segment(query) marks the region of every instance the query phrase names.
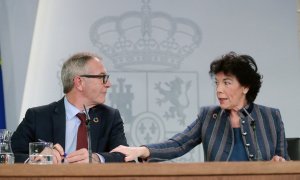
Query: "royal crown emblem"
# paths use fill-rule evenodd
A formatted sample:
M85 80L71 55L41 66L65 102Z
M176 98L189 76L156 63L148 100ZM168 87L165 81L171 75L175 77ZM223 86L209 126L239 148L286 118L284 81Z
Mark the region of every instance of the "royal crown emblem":
M121 70L153 70L157 71L164 70L172 70L180 68L180 63L200 45L201 37L201 32L199 27L192 21L188 19L179 17L173 17L164 12L156 12L152 11L148 0L143 0L141 11L129 11L119 16L108 16L97 20L90 28L90 38L94 46L98 48L100 52L112 60L115 68Z

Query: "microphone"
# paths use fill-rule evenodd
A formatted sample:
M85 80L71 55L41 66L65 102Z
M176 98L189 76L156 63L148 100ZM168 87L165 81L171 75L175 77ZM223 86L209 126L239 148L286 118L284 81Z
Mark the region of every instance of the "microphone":
M245 108L243 108L243 111L247 114L250 119L251 120L250 125L253 131L254 135L254 141L256 148L255 146L256 151L254 159L257 161L260 160L262 160L261 150L260 152L259 147L257 140L256 126L256 122Z
M83 104L85 115L86 113L86 119L87 133L88 149L89 159L89 163L92 163L92 152L91 143L90 128L90 124L91 120L85 105Z

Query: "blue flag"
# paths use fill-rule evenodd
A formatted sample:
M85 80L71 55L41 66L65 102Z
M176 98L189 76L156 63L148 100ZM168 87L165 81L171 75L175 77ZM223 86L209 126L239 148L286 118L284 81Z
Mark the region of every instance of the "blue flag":
M5 115L4 100L3 86L2 71L2 66L1 51L0 52L0 129L4 129L6 128Z

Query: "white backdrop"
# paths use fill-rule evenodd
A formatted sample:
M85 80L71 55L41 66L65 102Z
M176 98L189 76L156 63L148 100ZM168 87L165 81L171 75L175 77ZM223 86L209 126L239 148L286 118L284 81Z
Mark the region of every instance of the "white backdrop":
M1 51L4 61L2 65L5 88L6 114L8 128L14 130L23 117L26 110L30 107L46 104L59 99L63 96L60 84L59 75L62 62L72 54L79 51L91 51L103 56L105 65L110 73L113 86L108 96L107 104L120 108L125 122L126 135L131 145L135 145L162 140L181 130L195 119L200 106L216 104L213 84L208 75L209 65L212 60L222 54L232 51L251 55L256 61L260 71L264 76L263 85L255 103L280 108L285 125L287 137L300 137L298 130L299 125L298 116L300 109L299 85L300 67L297 25L296 0L283 1L279 0L254 0L250 1L230 0L223 1L215 0L151 0L61 0L41 1L33 0L22 2L3 0L1 4ZM149 40L149 31L152 38L160 47L147 53L141 49L130 49L118 51L116 46L112 49L115 53L109 54L104 47L94 43L97 41L104 42L108 45L119 44L125 39L132 42ZM203 160L199 148L185 157L181 161L196 161ZM172 45L173 49L164 49L163 43L168 34L172 34L167 42ZM187 44L190 51L183 55L179 49ZM171 63L172 58L177 58L181 61L176 65ZM120 64L117 58L116 53L126 62ZM146 20L150 17L158 17L149 24ZM111 31L113 35L104 34ZM131 29L140 33L133 33ZM93 29L96 24L98 29ZM153 132L153 128L159 131Z

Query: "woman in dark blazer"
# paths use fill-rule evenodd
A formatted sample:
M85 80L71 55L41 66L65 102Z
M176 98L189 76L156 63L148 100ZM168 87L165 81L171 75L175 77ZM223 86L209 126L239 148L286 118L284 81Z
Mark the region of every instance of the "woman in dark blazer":
M211 63L209 75L215 80L216 88L216 95L219 102L219 106L212 106L202 107L198 115L197 119L182 132L177 134L165 142L154 144L144 145L140 147L132 147L120 146L111 152L121 152L126 156L124 161L131 161L138 157L144 160L153 161L159 161L172 159L183 155L202 142L205 156L205 161L252 161L265 160L282 161L289 160L284 128L279 109L259 105L254 103L262 83L262 76L258 73L256 64L253 58L248 55L239 55L233 52L229 52Z

